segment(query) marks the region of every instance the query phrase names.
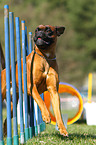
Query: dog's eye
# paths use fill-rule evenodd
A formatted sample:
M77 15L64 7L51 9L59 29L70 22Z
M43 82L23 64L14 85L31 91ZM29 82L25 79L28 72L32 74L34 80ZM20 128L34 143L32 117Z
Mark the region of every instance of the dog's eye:
M42 30L38 27L37 30L40 31Z
M48 33L52 32L51 29L47 29L46 32L50 32Z
M47 34L51 36L52 34L53 36L53 31L50 29L49 29L45 32L49 33Z
M41 30L39 27L35 30L35 34L36 33Z
M51 29L47 28L46 31L48 34L48 35L52 35L53 33L53 31Z

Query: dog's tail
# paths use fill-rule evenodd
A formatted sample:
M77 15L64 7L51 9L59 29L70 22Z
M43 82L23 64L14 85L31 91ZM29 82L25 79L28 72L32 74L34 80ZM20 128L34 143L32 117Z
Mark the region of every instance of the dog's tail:
M0 41L0 49L1 61L1 66L3 70L5 67L5 59L2 47L1 42Z

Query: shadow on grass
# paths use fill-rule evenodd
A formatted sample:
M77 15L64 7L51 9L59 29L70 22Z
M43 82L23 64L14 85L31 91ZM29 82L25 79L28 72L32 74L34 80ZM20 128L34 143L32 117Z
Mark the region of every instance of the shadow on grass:
M78 120L74 123L77 124L86 124L86 120L82 119Z
M76 138L80 139L78 138L86 139L90 139L88 138L95 139L96 139L96 135L88 134L89 135L81 134L76 133L78 134L74 133L73 134L69 134L69 139L72 140L75 138Z
M96 135L88 134L89 135L85 134L77 134L79 133L75 134L77 133L69 134L69 136L67 137L65 137L61 135L57 132L53 133L47 133L41 134L40 133L39 138L46 137L53 137L54 139L54 137L58 139L64 140L68 141L66 140L73 140L77 138L78 139L82 139L80 138L85 139L90 139L88 138L92 139L96 139Z
M88 138L92 139L96 139L96 135L88 134L89 135L80 134L76 133L78 134L74 133L73 134L69 134L69 136L68 137L64 137L59 134L58 133L58 137L62 139L63 140L73 140L77 138L78 139L82 138L83 139L90 139ZM55 133L55 135L56 135L56 134Z

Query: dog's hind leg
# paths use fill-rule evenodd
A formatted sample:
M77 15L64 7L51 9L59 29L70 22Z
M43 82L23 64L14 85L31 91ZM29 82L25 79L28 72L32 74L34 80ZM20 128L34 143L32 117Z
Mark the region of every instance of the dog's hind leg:
M32 91L32 95L34 99L38 105L41 111L42 115L43 122L44 120L46 123L50 123L50 115L45 104L45 103L40 96L37 90L37 88L35 84L34 85Z

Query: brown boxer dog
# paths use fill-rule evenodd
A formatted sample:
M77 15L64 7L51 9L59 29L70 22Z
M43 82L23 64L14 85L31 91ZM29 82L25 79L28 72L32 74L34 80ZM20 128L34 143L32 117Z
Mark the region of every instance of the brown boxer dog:
M64 136L68 136L68 134L64 125L61 117L60 106L60 101L58 93L59 78L58 77L58 68L56 58L56 47L57 37L63 34L65 28L63 27L56 27L48 25L40 25L36 28L34 38L35 46L33 51L26 57L27 71L27 93L29 96L31 95L37 103L38 104L42 114L43 121L47 122L45 123L50 123L50 115L43 100L41 99L40 94L47 90L49 91L51 98L53 108L56 119L60 133L60 134ZM1 78L2 94L3 100L5 99L6 91L6 69L4 69L1 73ZM16 64L16 83L18 89L18 74L17 65L19 64ZM22 75L23 73L23 60L21 58L22 71ZM24 87L23 78L22 76L22 81L23 91L24 93ZM11 103L11 111L13 110L12 101Z

